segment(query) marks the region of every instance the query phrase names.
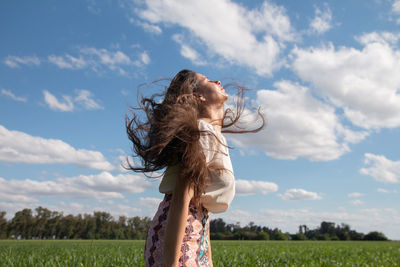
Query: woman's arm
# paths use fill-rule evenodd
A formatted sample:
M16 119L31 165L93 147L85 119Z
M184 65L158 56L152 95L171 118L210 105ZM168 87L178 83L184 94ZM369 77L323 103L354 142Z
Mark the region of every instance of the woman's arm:
M194 192L192 187L186 184L182 184L178 179L175 186L174 191L170 205L168 215L167 222L164 239L164 245L163 266L177 266L178 264L182 242L185 232L186 225L187 221L189 204L191 199L193 198Z
M210 267L213 267L212 257L211 244L210 239L210 235L209 226L208 229L208 256Z

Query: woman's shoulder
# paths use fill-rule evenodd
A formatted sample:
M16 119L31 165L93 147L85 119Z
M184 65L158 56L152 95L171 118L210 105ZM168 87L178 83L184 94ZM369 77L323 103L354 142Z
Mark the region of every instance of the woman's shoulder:
M199 130L203 131L206 130L211 131L215 133L217 132L213 125L206 121L202 119L198 119L198 124Z
M204 120L200 119L198 119L198 127L200 132L201 130L201 136L207 140L201 140L204 142L218 142L223 144L226 145L226 140L224 136L219 132L218 132L212 124Z

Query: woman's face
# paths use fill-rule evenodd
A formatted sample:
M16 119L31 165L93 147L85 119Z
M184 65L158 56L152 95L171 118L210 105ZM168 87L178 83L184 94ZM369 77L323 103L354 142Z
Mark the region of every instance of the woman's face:
M197 78L198 80L199 88L197 93L200 95L200 100L204 101L207 104L221 104L225 103L228 98L228 94L226 93L224 88L221 85L220 81L216 81L210 80L202 74L196 73Z

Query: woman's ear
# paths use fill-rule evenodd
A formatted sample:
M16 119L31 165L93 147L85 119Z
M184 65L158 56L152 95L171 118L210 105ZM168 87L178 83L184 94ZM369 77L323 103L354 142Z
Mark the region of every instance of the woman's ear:
M201 102L205 102L206 100L204 96L200 94L196 93L193 93L193 94L196 98L198 100Z

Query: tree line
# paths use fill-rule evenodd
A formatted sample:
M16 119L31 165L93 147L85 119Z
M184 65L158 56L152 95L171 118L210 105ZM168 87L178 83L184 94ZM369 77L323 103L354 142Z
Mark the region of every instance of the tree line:
M355 240L360 241L365 240L384 241L389 239L382 233L377 231L368 232L368 234L364 234L351 229L349 225L343 223L338 225L332 222L321 222L320 226L315 229L310 229L305 225L300 225L297 233L293 234L286 232L284 233L277 228L272 229L264 226L260 226L256 225L252 222L241 228L239 223L233 224L226 224L221 218L210 221L210 231L211 239L218 240L327 240L340 240L344 241L351 240Z
M53 211L40 206L35 209L35 213L30 209L24 209L15 213L14 217L8 221L6 218L6 212L0 210L0 239L136 239L141 240L145 239L151 219L147 217L142 218L137 216L133 217L119 216L118 220L114 219L111 214L106 212L96 211L92 214L65 215L61 212ZM216 240L388 240L383 233L374 231L365 235L354 230L351 230L349 225L345 224L337 225L331 222L322 222L320 226L315 229L310 229L305 225L300 225L298 232L294 234L284 233L277 228L273 229L256 225L252 222L242 228L239 223L233 224L227 224L220 218L210 220L210 231L211 239Z

